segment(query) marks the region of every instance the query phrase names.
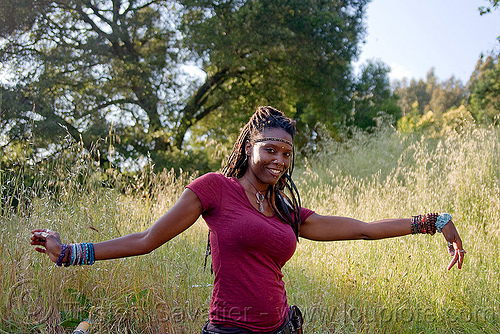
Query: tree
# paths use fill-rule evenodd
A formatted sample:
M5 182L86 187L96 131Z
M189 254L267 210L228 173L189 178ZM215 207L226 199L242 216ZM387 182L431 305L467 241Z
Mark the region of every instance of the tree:
M361 73L355 85L354 91L352 115L349 123L365 129L376 126L376 117L382 113L393 116L395 120L400 117L401 109L397 104L397 98L393 93L391 89L389 76L390 68L380 61L368 61L361 69Z
M425 81L421 79L417 82L414 78L409 83L405 80L395 82L395 94L400 97L398 103L403 112L403 116L408 114L413 113L417 110L419 115L423 115L429 111L433 111L436 114L441 115L451 109L456 109L467 100L468 94L467 89L462 83L453 76L441 83L436 76L433 67L427 74Z
M162 121L167 118L166 111L170 104L165 101L160 104L161 96L166 90L175 88L173 67L168 64L178 62L177 43L171 23L171 14L167 9L167 1L136 1L124 2L117 0L111 2L71 0L49 1L35 15L31 30L22 25L9 34L4 34L3 46L0 53L0 59L11 66L21 79L19 84L25 86L21 98L33 106L32 110L37 116L37 125L32 131L49 128L53 130L51 143L58 142L55 134L67 132L77 140L83 140L87 149L109 133L111 122L125 140L121 144L122 152L132 151L145 155L148 151L157 152L168 149L169 137ZM21 115L24 111L20 110L17 114Z
M429 110L429 103L432 97L432 92L436 84L436 80L433 67L428 71L425 82L422 78L418 80L413 79L408 83L406 79L395 82L395 92L400 98L399 103L398 103L402 110L402 114L406 115L414 110L415 106L415 102L417 102L417 108L419 113L423 115L427 111Z
M349 108L348 99L351 77L350 61L357 55L357 47L363 31L362 18L366 1L315 1L311 0L265 1L226 1L214 2L203 0L190 0L183 3L186 7L184 31L187 37L185 41L188 49L193 50L197 59L204 59L203 70L208 73L219 73L226 79L206 105L221 105L209 118L210 124L199 124L204 130L218 123L221 137L225 137L241 124L255 108L255 104L272 104L295 116L300 126L309 125L312 129L319 123L330 127L340 121Z
M488 6L480 6L479 9L480 15L484 15L490 13L494 10L498 10L496 9L500 8L500 0L486 0L491 4ZM500 36L497 38L499 42L500 40Z
M470 87L471 91L470 102L472 109L472 113L477 120L484 123L490 123L500 116L500 56L494 57L489 55L485 60L482 56L478 62L475 70L470 80Z
M0 157L0 170L3 163L6 163L7 159L12 160L16 160L21 155L28 155L32 152L27 152L27 146L22 144L28 141L30 132L29 128L31 124L30 114L32 106L20 97L18 88L6 89L0 86L0 150L3 154Z
M18 0L16 1L0 1L0 36L4 36L20 30L26 30L31 29L35 22L37 15L46 9L46 5L45 1L35 0Z
M172 154L185 158L190 156L180 152L185 148L186 133L209 127L201 122L208 117L218 125L209 135L219 131L221 136L238 126L243 118L259 104L273 104L299 118L300 124L333 123L343 117L351 74L350 63L357 53L357 46L363 32L362 18L367 1L309 0L270 1L140 0L47 0L42 2L23 0L24 7L37 3L33 10L27 10L29 21L11 25L2 32L0 60L11 67L19 77L17 96L31 106L28 110L36 116L29 130L33 133L41 129L51 129L46 147L58 146L57 135L68 133L77 140L82 140L89 149L101 138L114 138L115 157L106 147L101 147L98 156L120 161L149 154L159 166L173 164ZM182 71L183 64L199 64L207 76L199 81L188 81ZM27 113L25 109L10 114L19 116ZM8 7L6 0L0 0L0 8Z
M468 96L466 88L461 81L452 76L447 80L441 83L435 85L434 89L432 91L431 99L429 102L429 109L436 113L441 114L445 113L451 109L456 109L465 103Z

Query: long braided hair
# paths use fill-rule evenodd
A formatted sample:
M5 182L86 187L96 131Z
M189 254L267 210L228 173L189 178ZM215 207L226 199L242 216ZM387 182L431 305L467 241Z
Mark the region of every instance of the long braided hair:
M232 152L226 164L222 170L222 174L228 177L233 177L242 178L248 167L248 161L245 150L247 142L254 140L259 138L265 129L279 128L284 130L294 138L296 130L295 125L295 121L285 116L281 111L269 106L259 107L241 131L239 136L233 147ZM301 206L299 194L296 187L291 178L294 165L294 150L289 168L283 174L275 185L270 185L266 191L266 196L270 201L271 206L279 219L292 227L297 239L298 239L300 224L300 210Z

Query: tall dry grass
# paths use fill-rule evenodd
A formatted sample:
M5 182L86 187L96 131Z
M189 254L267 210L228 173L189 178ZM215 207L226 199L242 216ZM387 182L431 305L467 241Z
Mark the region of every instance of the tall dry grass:
M500 130L491 128L487 129L473 127L450 133L444 138L429 138L413 136L402 136L390 130L371 136L364 135L346 144L333 143L306 165L299 182L304 204L320 213L351 216L368 221L392 217L407 217L414 214L439 211L451 213L468 252L463 270L446 270L449 259L444 238L440 235L431 236L417 235L387 240L320 243L303 241L287 269L290 290L297 303L309 307L309 327L312 332L325 333L395 332L416 333L496 333L500 331L500 276L499 272L500 230Z
M493 128L470 127L459 132L449 132L445 138L402 136L389 128L374 135L359 134L350 141L340 144L333 141L324 143L322 151L300 165L294 175L301 194L303 205L323 214L344 215L368 221L435 211L450 211L463 240L467 254L463 270L445 270L449 259L442 235L428 236L420 235L376 241L351 241L324 243L301 240L295 255L284 269L289 300L303 308L307 322L306 333L472 333L496 333L500 331L500 260L500 130ZM79 152L75 152L80 158L70 163L61 162L45 170L38 181L28 187L17 179L3 180L2 187L8 182L17 188L20 205L17 210L5 210L1 218L0 251L1 283L4 294L0 295L1 333L68 333L83 318L92 316L94 333L197 333L206 320L213 276L202 271L207 229L202 220L182 234L150 254L139 257L99 262L91 267L58 268L29 246L30 229L44 227L58 231L65 242L100 241L145 229L170 208L193 177L166 172L157 175L147 170L130 182L123 181L123 176L109 171L103 174Z

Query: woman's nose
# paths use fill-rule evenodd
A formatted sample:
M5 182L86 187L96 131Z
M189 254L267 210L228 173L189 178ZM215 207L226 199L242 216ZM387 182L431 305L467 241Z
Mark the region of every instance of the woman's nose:
M284 166L284 162L282 161L278 161L280 160L277 159L273 160L273 162L274 163L279 166Z

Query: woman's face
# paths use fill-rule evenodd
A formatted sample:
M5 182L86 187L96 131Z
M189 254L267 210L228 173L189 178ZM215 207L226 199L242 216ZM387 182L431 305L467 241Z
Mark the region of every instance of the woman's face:
M274 185L290 166L293 152L293 147L287 143L271 139L263 141L246 143L246 154L248 155L249 167L244 175L248 178L252 178L254 182L261 183L263 187L265 185ZM261 134L263 138L276 138L288 141L289 143L293 142L292 136L284 130L280 128L272 128L264 130Z

